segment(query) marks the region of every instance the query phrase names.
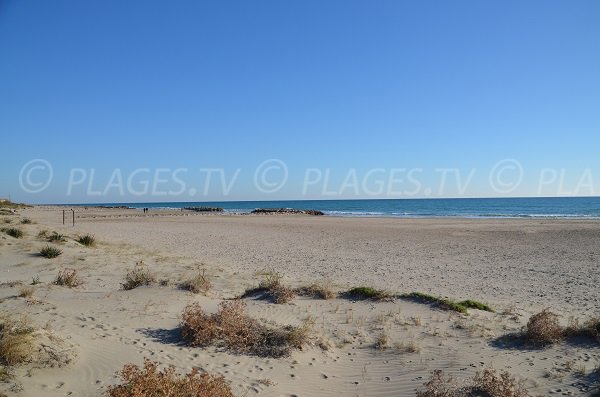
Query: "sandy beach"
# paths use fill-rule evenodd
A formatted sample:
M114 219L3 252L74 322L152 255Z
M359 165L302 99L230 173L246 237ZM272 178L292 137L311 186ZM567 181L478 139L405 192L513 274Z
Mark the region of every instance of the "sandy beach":
M600 220L504 219L410 219L321 217L301 215L221 215L159 210L142 211L123 209L77 208L76 226L62 225L62 207L38 206L7 217L25 233L22 239L1 234L0 249L2 312L27 316L33 325L60 342L60 357L53 366L29 364L14 368L14 377L0 386L9 396L99 396L116 381L115 374L126 363L142 364L145 357L185 372L195 368L226 376L237 396L413 396L436 368L461 380L485 368L505 370L523 381L533 395L585 395L598 384L599 344L559 343L543 349L515 348L499 342L501 336L521 330L531 315L547 308L560 315L561 325L575 318L583 320L600 315ZM269 324L297 325L310 316L314 321L309 345L285 358L268 358L229 353L218 347L197 348L183 345L178 330L184 306L197 301L207 312L214 312L221 301L233 298L261 282L260 273L269 270L282 274L284 283L295 288L323 281L339 292L358 286L368 286L399 294L417 291L458 301L470 299L484 302L495 309L495 313L472 309L465 315L409 300L356 301L340 297L323 301L300 296L285 305L262 300L246 299L249 315ZM127 291L120 288L125 275L138 261L143 261L161 282ZM214 287L205 295L181 290L176 285L199 269L203 269ZM45 259L35 254L48 243L37 235L43 230L64 233L67 241L56 245L64 252L55 259ZM58 271L65 268L76 269L84 284L73 289L52 284ZM94 235L99 243L91 249L78 244L73 238L86 233ZM38 278L30 297L17 297L19 289ZM388 340L386 348L373 347L383 333ZM23 217L31 218L32 224L18 224Z

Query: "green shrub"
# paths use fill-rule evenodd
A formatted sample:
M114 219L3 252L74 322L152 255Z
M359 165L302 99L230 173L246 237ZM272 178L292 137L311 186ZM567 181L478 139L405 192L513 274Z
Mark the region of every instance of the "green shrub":
M413 292L408 294L403 294L399 296L400 298L415 301L415 302L428 303L440 308L444 310L450 310L458 312L466 315L468 311L466 307L458 303L446 298L436 297L428 294L417 292Z
M366 300L368 299L377 301L386 300L390 300L394 297L387 292L383 290L379 290L371 287L359 286L361 287L355 287L341 294L348 299L359 300Z
M15 238L21 238L24 236L24 232L21 230L17 228L11 227L12 228L7 228L2 230L8 235Z
M496 311L495 310L486 304L473 300L463 300L465 301L458 302L458 304L467 308L471 308L479 310L486 311L494 313Z
M63 251L55 247L48 245L46 247L42 248L39 252L40 255L46 258L50 259L55 258L61 255Z
M95 246L96 242L96 240L94 236L89 234L84 234L86 235L80 236L78 237L77 242L87 247L91 247Z
M56 243L61 242L65 242L66 240L65 236L54 231L47 238L49 242L54 242Z

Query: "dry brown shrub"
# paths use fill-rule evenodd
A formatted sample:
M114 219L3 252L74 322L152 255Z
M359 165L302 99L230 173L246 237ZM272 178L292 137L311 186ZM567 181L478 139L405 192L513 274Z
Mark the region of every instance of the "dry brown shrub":
M234 352L269 357L281 357L288 356L293 348L300 349L307 342L311 326L308 321L300 327L287 326L280 329L269 328L246 314L246 305L244 301L238 300L221 302L218 313L211 315L206 314L198 303L193 303L184 309L181 326L183 338L192 346L205 346L216 343L221 343L228 349Z
M532 316L529 320L526 327L526 337L534 343L544 345L551 344L560 341L564 335L564 330L560 325L558 319L558 315L549 311L546 309Z
M518 381L506 371L498 372L492 369L486 369L482 372L478 372L473 379L472 394L473 395L480 395L492 397L528 397L530 395L524 386L524 382Z
M122 384L111 386L107 389L106 395L110 397L235 397L230 387L222 376L214 376L206 373L202 374L196 369L185 375L179 375L175 373L175 368L171 366L161 371L157 369L159 364L144 358L143 369L133 364L126 364L119 374Z
M517 380L505 371L498 372L493 369L486 369L482 372L477 372L474 378L465 381L463 384L459 384L450 377L445 377L442 370L435 370L430 379L424 385L426 389L417 391L416 397L520 397L532 397L525 388L523 382Z
M130 290L138 287L144 285L150 285L156 282L154 275L150 272L148 268L143 261L138 261L135 265L133 269L127 272L124 283L122 283L122 288L125 290Z
M204 347L209 345L218 337L217 322L217 317L214 315L210 315L206 314L200 305L196 302L187 306L183 311L181 327L182 337L192 346Z
M466 396L458 387L451 377L445 377L442 370L436 370L432 372L432 377L424 384L425 388L424 390L418 390L415 397L461 397Z

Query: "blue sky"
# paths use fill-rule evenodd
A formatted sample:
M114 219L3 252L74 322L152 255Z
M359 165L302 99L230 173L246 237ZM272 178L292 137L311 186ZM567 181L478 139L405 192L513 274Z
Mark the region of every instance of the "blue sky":
M100 202L372 197L361 189L341 189L350 169L355 169L360 180L372 168L384 169L380 174L388 183L391 169L419 169L420 189L386 189L376 197L569 195L589 192L572 188L591 170L595 190L600 191L600 1L326 1L189 2L121 1L0 1L0 196L31 202ZM184 195L137 195L106 187L117 168L126 180L138 168L175 170L184 167ZM258 165L269 159L281 159L288 169L288 180L277 192L265 193L255 189L253 176ZM502 159L517 159L523 170L522 183L508 193L491 189L488 174ZM21 168L31 159L44 159L53 167L53 181L41 192L29 193L22 188ZM201 168L222 168L227 180L240 170L230 192L212 186L205 192ZM476 169L467 190L438 185L441 168L458 168L464 180ZM301 192L308 168L329 169L331 187L323 189L323 179ZM540 192L539 179L542 168L554 168L557 177ZM84 170L86 180L67 191L73 168ZM89 196L88 183L93 168L92 190L103 193ZM30 178L44 180L44 174L33 172ZM171 176L164 186L178 186ZM565 187L557 188L562 173ZM266 178L278 179L275 171Z

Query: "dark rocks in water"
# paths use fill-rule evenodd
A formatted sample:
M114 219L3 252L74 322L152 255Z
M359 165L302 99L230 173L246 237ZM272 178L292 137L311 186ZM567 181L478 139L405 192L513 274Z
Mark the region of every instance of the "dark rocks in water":
M317 210L305 210L286 208L259 208L252 211L251 213L256 214L302 214L318 216L324 215L324 212Z
M199 212L223 212L224 210L223 208L217 207L184 207L183 209L185 210Z

